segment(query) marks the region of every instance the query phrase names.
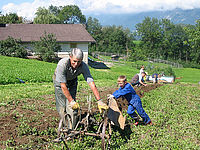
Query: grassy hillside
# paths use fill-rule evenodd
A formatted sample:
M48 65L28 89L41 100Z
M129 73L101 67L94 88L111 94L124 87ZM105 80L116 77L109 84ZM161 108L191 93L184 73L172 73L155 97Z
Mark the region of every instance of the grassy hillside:
M52 76L54 71L56 67L56 64L52 63L48 63L40 61L34 60L25 59L17 58L10 57L0 56L0 64L1 68L0 77L0 84L7 84L16 83L20 83L18 79L16 78L19 78L26 82L48 82L52 81Z
M26 82L30 83L47 82L52 82L52 76L56 67L56 63L50 63L34 60L16 58L10 57L0 56L0 64L1 68L0 75L0 84L9 84L20 83L20 81L16 78L19 78ZM135 74L139 72L139 68L135 66L139 66L143 64L146 66L148 65L148 62L138 61L134 63L129 62L125 63L116 63L109 69L95 69L91 68L91 73L96 81L99 80L104 80L106 79L109 83L109 80L116 80L118 76L123 74L127 76L128 80L132 80L131 79ZM199 78L200 74L200 69L184 68L176 69L178 68L174 69L175 72L177 77L183 77L177 82L194 83L198 83L200 80ZM165 67L168 65L164 64L155 63L154 66ZM79 77L79 80L82 81L84 80L83 77Z
M39 149L40 145L44 149L62 149L63 145L50 142L57 137L57 129L59 121L59 117L55 107L54 90L52 80L52 75L56 67L56 64L42 62L40 61L6 57L0 56L0 65L2 66L0 74L0 125L0 149ZM144 94L142 99L143 107L152 120L154 124L153 126L139 126L135 127L131 118L125 113L128 126L124 132L116 128L112 127L111 149L117 149L121 150L128 149L189 149L199 149L200 145L200 138L199 134L200 128L199 124L200 116L200 88L198 84L200 73L198 69L185 68L181 69L174 69L177 77L183 77L174 84L166 84L150 92ZM130 79L139 70L134 67L132 63L114 65L109 69L97 69L89 68L93 76L96 84L101 93L107 92L110 89L116 87L116 80L119 75L124 74ZM84 149L99 150L101 146L101 139L96 138L89 136L85 136L80 142L80 138L67 142L68 147L73 150L78 149ZM85 95L92 93L86 82L80 76L78 88L78 101L82 101L86 100ZM15 84L20 82L16 78L17 76L27 82L26 84ZM91 99L94 99L93 94ZM46 142L50 143L43 145Z
M182 77L181 79L176 82L194 83L198 84L200 81L200 69L188 68L180 68L178 69L174 69L175 73L176 73L177 77Z

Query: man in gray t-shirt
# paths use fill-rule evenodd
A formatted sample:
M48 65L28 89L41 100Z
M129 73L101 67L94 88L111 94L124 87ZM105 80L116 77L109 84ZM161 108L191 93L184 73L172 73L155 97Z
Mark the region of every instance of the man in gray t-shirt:
M98 107L101 112L101 109L108 109L108 106L104 103L102 101L93 79L90 73L88 66L82 61L83 59L83 52L79 49L72 49L71 53L69 58L64 58L59 61L57 67L55 71L53 80L54 82L55 92L56 104L56 108L61 118L64 120L65 113L69 114L71 118L72 122L72 129L75 127L76 123L76 118L79 106L75 99L76 99L77 85L78 85L77 80L77 76L81 75L82 73L85 80L89 85L95 96L95 97L98 101Z

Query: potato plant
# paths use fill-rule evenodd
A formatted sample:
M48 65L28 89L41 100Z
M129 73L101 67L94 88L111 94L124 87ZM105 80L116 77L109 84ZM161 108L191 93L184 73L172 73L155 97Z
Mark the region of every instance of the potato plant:
M31 60L25 60L17 58L12 58L0 56L0 62L3 72L0 72L0 122L1 126L0 135L0 149L64 149L63 143L52 143L51 141L57 137L57 131L59 120L59 116L56 109L53 84L51 80L56 64L47 63ZM173 84L166 84L156 89L144 94L142 98L143 107L152 120L154 126L148 126L140 125L136 127L132 118L127 115L125 110L123 113L127 116L125 130L122 130L112 125L111 149L123 150L126 149L164 149L199 149L200 145L200 138L199 133L200 129L199 122L200 118L199 114L200 110L200 89L198 84L194 84L199 80L196 77L200 75L200 70L188 68L186 69L175 69L176 76L183 76L182 79ZM105 92L117 87L116 82L118 75L125 74L130 79L138 70L131 68L131 64L114 65L110 70L90 69L96 84L101 93ZM82 149L101 150L101 138L96 138L88 136L82 136L67 142L67 145L71 150ZM96 101L87 83L80 76L78 86L77 101L83 104L90 93L92 96L92 102ZM14 77L16 72L23 72L24 80L29 82L23 84L17 84ZM48 75L40 81L40 76L44 74ZM36 68L41 68L34 72L30 71ZM185 79L184 76L191 79ZM26 69L22 71L24 66ZM8 63L8 68L5 67ZM3 62L1 58L5 59ZM32 78L34 80L28 80Z
M0 78L0 84L7 84L20 83L19 79L21 79L25 82L29 82L27 83L34 82L51 82L54 71L56 67L56 64L52 63L42 62L43 61L32 60L17 58L10 57L0 56L0 63L1 67Z

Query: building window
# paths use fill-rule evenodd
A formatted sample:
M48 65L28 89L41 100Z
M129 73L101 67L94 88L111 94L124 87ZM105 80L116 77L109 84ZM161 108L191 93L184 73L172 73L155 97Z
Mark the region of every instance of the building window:
M77 48L77 44L75 43L70 43L70 48Z

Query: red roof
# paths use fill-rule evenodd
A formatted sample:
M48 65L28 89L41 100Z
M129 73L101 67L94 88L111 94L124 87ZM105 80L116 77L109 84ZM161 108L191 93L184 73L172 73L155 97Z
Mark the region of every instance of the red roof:
M84 26L80 24L7 24L6 27L0 27L0 40L4 40L8 38L8 36L10 36L16 39L21 39L23 43L24 42L39 41L41 36L42 37L43 37L45 32L48 34L52 33L53 34L55 35L58 42L95 42L95 41L92 36L88 33Z

